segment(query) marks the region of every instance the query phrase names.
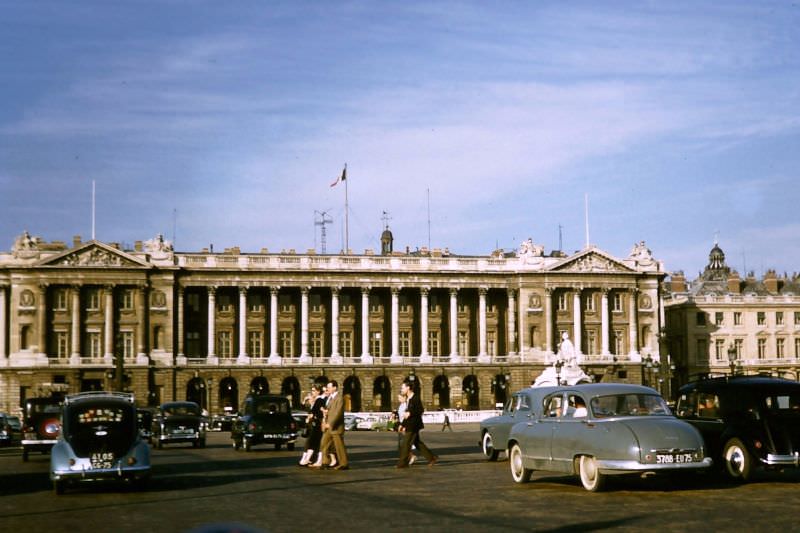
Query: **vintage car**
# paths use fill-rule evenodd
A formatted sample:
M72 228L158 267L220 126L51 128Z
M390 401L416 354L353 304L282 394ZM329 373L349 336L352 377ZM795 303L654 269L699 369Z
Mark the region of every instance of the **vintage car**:
M142 438L149 443L151 442L152 430L153 410L140 408L137 411L137 425Z
M125 481L134 483L141 488L148 482L151 471L149 446L140 437L133 394L128 393L94 391L69 395L65 398L63 406L63 425L61 435L51 451L50 477L56 494L62 494L68 484L104 481Z
M252 446L260 444L273 444L275 449L280 449L284 443L289 450L293 450L298 436L297 423L292 416L292 411L288 400L284 396L268 395L251 395L246 396L244 403L244 414L237 419L232 428L231 433L232 444L235 451L243 448L246 452L251 450Z
M800 383L778 378L751 376L738 376L703 380L685 385L679 390L676 411L677 416L696 427L704 437L707 451L730 480L746 481L750 478L755 467L762 467L766 469L780 469L800 466Z
M156 412L153 419L151 439L155 442L155 446L160 449L166 444L177 443L190 443L195 447L205 447L206 441L206 423L199 405L195 402L183 401L163 403Z
M236 413L225 413L223 414L212 416L209 428L210 431L231 431L233 424L237 417Z
M11 417L5 413L0 413L0 446L10 446L19 442L19 432L15 429L10 420Z
M23 449L22 454L22 461L28 461L30 451L38 451L47 454L56 442L61 430L61 415L63 396L48 396L50 397L30 398L25 401L23 418L24 418L21 444Z
M578 475L584 488L590 491L601 490L609 475L631 474L648 475L663 472L688 471L709 468L713 463L705 454L702 436L696 428L674 417L663 399L656 391L648 387L625 384L597 384L554 387L531 407L531 417L515 424L510 430L507 446L512 479L518 483L528 482L534 469Z
M513 394L506 402L501 413L497 416L485 419L480 422L479 431L480 439L479 443L484 456L490 461L496 461L501 451L506 451L506 446L511 429L517 422L530 420L534 415L534 406L539 406L540 413L544 396L555 389L552 387L528 387Z

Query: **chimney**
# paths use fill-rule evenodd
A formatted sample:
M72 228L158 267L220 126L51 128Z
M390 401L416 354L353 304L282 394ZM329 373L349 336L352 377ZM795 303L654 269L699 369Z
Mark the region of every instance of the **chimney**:
M778 279L776 274L774 270L768 270L765 275L763 281L765 287L767 291L771 294L778 294Z
M76 248L81 245L81 237L80 235L76 235L74 236L73 237L73 248Z
M134 243L134 250L137 252L142 252L143 250L143 241L139 240L136 240Z
M677 271L671 274L670 281L670 291L673 293L683 293L687 292L687 286L685 277L683 271Z
M732 294L741 294L741 281L738 272L732 269L729 274L727 282L728 290Z

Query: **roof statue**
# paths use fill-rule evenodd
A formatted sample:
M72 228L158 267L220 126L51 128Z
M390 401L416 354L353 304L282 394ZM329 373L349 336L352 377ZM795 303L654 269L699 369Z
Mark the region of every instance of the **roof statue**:
M650 249L646 247L645 241L642 240L634 245L628 257L635 260L639 263L645 265L651 264L654 260Z
M545 369L534 381L533 387L567 385L574 385L580 383L589 383L592 381L591 377L584 372L579 365L579 361L580 353L576 351L574 346L567 332L564 332L555 361L552 366Z
M540 261L544 254L544 246L542 245L534 244L531 238L529 238L521 243L517 255L525 263L534 263Z

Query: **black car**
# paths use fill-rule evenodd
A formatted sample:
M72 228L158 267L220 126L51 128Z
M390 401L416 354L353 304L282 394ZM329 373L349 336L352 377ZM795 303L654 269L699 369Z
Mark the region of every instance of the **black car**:
M149 444L152 440L152 432L153 410L140 408L136 410L137 420L137 425L139 433L143 440L147 441Z
M237 417L237 415L233 413L224 413L226 414L216 415L212 417L210 426L209 431L231 431L233 424Z
M38 451L48 454L60 435L63 397L52 396L50 397L32 398L25 400L23 430L21 444L23 449L22 456L23 461L28 461L30 451Z
M296 420L292 417L292 411L289 402L285 397L270 395L247 395L244 404L244 414L237 419L232 427L231 434L232 443L235 450L242 448L246 451L250 451L252 446L260 444L274 444L275 449L280 449L284 443L289 450L293 450L298 436Z
M164 444L189 442L195 447L205 447L206 441L206 435L205 431L206 421L198 404L194 402L179 401L163 403L158 409L153 418L151 439L155 442L156 447L160 449Z
M695 426L703 435L708 453L727 476L734 480L745 481L750 478L754 468L777 469L800 466L800 383L783 379L758 376L738 376L703 380L685 385L679 391L676 412L677 416Z

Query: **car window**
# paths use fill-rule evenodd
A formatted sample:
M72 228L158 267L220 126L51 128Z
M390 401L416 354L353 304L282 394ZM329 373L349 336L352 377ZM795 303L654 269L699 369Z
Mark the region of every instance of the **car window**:
M669 409L662 397L655 394L619 394L596 397L591 400L591 408L593 415L597 418L603 418L615 416L638 416L671 415Z
M289 406L288 402L266 401L261 401L256 403L255 410L258 413L264 414L265 413L289 413Z
M529 400L527 396L523 394L524 395L520 395L520 400L518 406L518 410L525 411L529 411L530 409Z
M573 418L586 418L588 414L585 399L577 394L569 394L568 397L566 416Z
M794 394L772 394L768 395L764 398L764 402L767 409L771 414L800 414L800 393L796 393Z
M513 414L516 410L516 406L518 399L518 395L513 395L506 403L505 410L507 414Z
M563 396L560 392L556 394L552 395L545 399L545 417L550 418L557 418L562 416L563 409Z
M199 409L189 405L179 405L175 406L169 406L164 408L163 410L166 415L194 415L196 416L200 414Z

